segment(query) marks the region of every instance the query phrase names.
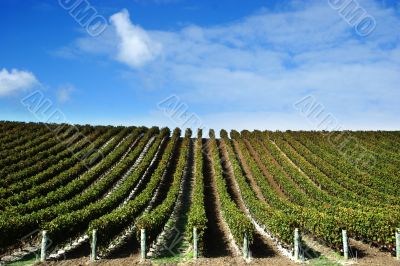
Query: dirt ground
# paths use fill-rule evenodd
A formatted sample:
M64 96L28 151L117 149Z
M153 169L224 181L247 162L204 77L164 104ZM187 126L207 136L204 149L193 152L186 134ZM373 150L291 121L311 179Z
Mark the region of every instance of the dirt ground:
M391 265L400 265L400 261L396 261L396 259L388 252L384 252L380 251L376 248L372 247L369 245L353 239L350 239L349 245L350 243L351 256L355 258L355 265L382 265L386 266Z
M231 257L209 258L200 258L194 261L185 262L177 263L170 263L156 264L149 261L141 261L138 257L130 257L98 261L92 264L88 258L84 258L68 260L56 262L52 262L42 263L38 265L64 266L68 266L72 265L77 266L89 265L114 266L119 265L123 266L128 265L205 265L209 266L218 265L271 265L282 266L299 265L286 259L278 258L269 258L253 259L249 262L245 262L242 258L238 257Z
M132 256L130 257L102 260L92 263L87 257L55 262L56 261L38 264L38 265L55 266L81 266L88 265L111 266L146 265L198 265L202 266L227 265L269 265L273 266L310 265L336 265L334 264L307 264L296 263L280 256L276 257L261 258L253 259L249 262L244 261L241 257L230 257L208 258L198 258L200 259L185 262L175 263L155 263L149 260L143 261L142 262L138 256ZM396 261L396 258L388 256L379 256L379 258L372 256L366 256L355 261L350 261L343 265L370 266L400 266L400 261Z

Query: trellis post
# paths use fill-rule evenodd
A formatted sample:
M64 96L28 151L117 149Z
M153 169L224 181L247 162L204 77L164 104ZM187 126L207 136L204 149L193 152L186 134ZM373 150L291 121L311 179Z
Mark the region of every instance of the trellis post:
M249 243L247 234L246 232L244 236L243 247L243 256L245 259L249 259L250 258Z
M141 258L142 260L146 259L146 231L145 229L141 229Z
M342 230L343 247L344 259L347 260L348 260L349 256L349 252L348 241L347 232L346 230Z
M198 257L198 243L197 228L195 227L193 227L193 242L194 258L197 259Z
M299 228L295 228L294 243L294 256L295 260L300 260L300 235Z
M400 228L397 228L396 233L396 256L397 260L400 260Z
M47 239L47 231L45 230L42 231L42 235L41 250L40 261L43 262L46 260L46 255Z
M91 252L91 261L95 261L97 256L96 252L97 236L97 230L95 229L93 229L92 234Z

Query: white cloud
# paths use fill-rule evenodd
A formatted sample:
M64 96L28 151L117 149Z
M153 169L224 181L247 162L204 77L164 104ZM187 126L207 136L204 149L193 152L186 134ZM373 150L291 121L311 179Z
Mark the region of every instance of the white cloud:
M382 7L371 1L361 3L377 21L378 25L386 24L384 30L380 26L369 36L363 39L355 35L354 28L349 25L325 2L314 2L291 7L277 12L266 10L233 23L211 27L189 26L177 32L168 32L154 33L155 39L164 44L163 61L157 61L148 68L148 73L154 75L153 66L159 72L160 80L169 79L160 87L173 87L175 93L183 97L185 101L195 104L206 103L210 106L222 105L232 112L237 108L260 110L270 110L286 112L292 103L308 93L313 93L324 103L330 106L334 112L350 114L367 108L374 109L378 105L388 113L400 110L396 102L400 97L400 76L395 73L400 73L400 41L393 26L386 25L387 21L400 27L400 20L391 9Z
M159 54L161 50L161 45L153 41L146 32L140 27L132 24L130 20L128 11L125 8L124 10L111 16L110 20L112 24L115 28L118 38L118 52L116 56L117 60L130 66L134 68L140 67L150 61L154 60Z
M31 88L39 83L38 81L32 72L25 71L14 69L10 71L4 68L0 72L0 97L8 95L24 90Z
M336 10L331 9L328 2L313 1L309 2L292 1L275 10L264 9L254 14L231 23L206 27L191 25L175 31L146 31L130 21L128 11L123 11L112 16L112 28L98 39L83 38L77 43L78 51L107 55L133 68L124 72L124 78L130 77L130 81L140 87L177 94L186 102L193 106L202 106L203 110L208 110L210 117L219 117L227 123L234 123L236 119L223 119L227 116L216 116L217 112L227 114L243 113L243 124L261 125L261 116L267 113L283 119L285 114L293 110L292 104L309 93L313 94L336 115L343 118L343 124L349 123L354 124L361 119L361 114L369 114L371 124L380 125L380 121L393 125L399 125L393 117L400 115L400 91L398 87L400 80L400 43L397 30L400 26L400 20L394 8L382 6L376 1L366 0L359 3L377 22L377 26L370 36L362 38L357 36L354 28L345 22ZM278 119L272 118L267 122L276 123ZM292 123L297 119L292 117L288 120Z
M74 86L70 84L65 84L67 85L60 86L57 91L57 98L59 102L64 103L70 100L70 96L73 91L75 91L75 87Z

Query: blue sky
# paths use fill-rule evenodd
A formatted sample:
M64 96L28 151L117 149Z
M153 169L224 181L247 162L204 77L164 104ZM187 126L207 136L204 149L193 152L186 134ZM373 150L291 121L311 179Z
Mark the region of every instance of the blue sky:
M323 122L328 116L334 126L326 129L400 129L400 6L397 1L367 0L279 1L239 0L235 1L141 0L118 1L74 0L35 1L31 0L0 0L0 120L37 121L52 121L52 117L30 112L22 100L40 90L42 98L51 101L51 110L62 112L65 122L85 124L146 125L240 129L324 129ZM107 23L99 35L85 25L80 25L76 9L67 7L79 3L93 8L94 14ZM348 4L357 5L361 17L354 17L343 8ZM165 108L177 104L187 110L186 117ZM320 117L307 111L307 103L320 106ZM364 17L364 23L374 22L373 27L361 22Z

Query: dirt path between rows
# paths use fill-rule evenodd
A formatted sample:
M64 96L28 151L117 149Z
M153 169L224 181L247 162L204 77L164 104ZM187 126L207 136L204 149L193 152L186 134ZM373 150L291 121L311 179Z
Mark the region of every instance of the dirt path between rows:
M194 156L195 148L194 141L190 138L189 143L186 165L183 171L179 194L178 194L174 208L169 219L166 223L167 227L163 229L161 234L165 234L164 236L165 240L160 241L155 249L156 257L167 257L176 256L176 254L181 254L185 252L182 248L182 245L185 240L183 234L185 231L188 219L188 215L191 204L191 198L193 186L194 168Z
M396 261L395 257L391 256L390 252L383 252L376 248L362 242L350 238L349 241L350 252L350 256L355 260L357 266L360 265L386 265L384 266L393 265L400 265L400 261Z
M236 265L255 266L263 266L267 265L276 266L291 266L300 265L293 263L284 261L280 258L275 257L273 258L269 258L253 259L249 262L245 262L241 257L229 257L207 258L202 258L185 262L175 263L164 263L162 264L153 262L148 260L146 261L141 261L137 253L134 255L129 257L114 259L107 259L94 262L95 263L90 262L89 258L84 258L54 262L41 263L36 265L45 266L82 266L86 265L103 266L120 266L143 265L163 265L200 266L225 266L227 265L232 266Z
M217 200L217 193L214 178L214 171L212 166L212 162L209 145L210 145L209 140L203 140L203 163L204 185L206 215L208 220L207 227L204 237L204 257L216 257L231 256L235 253L230 248L228 233L224 231L223 220L219 204Z

